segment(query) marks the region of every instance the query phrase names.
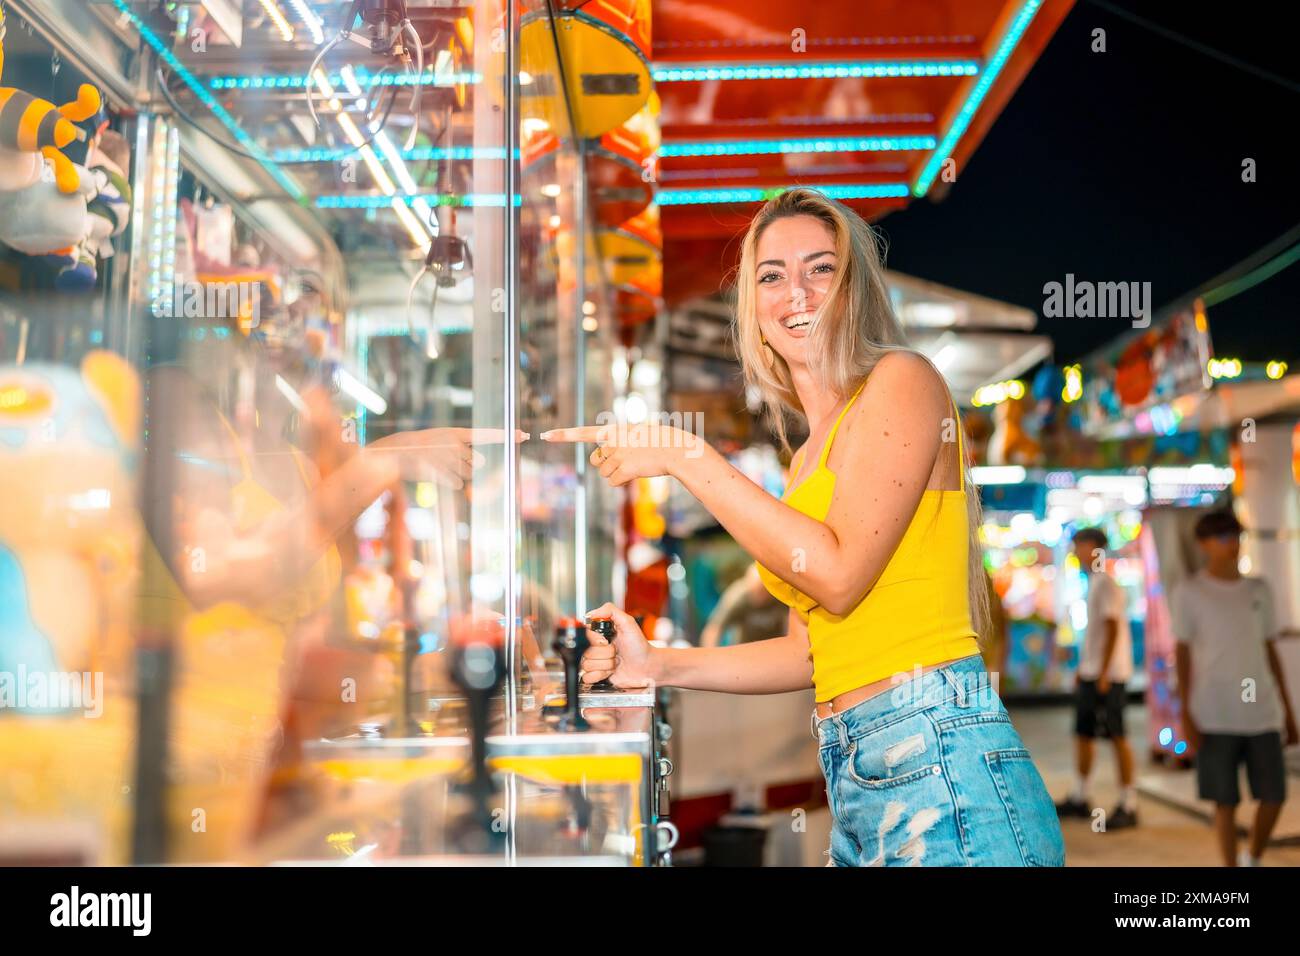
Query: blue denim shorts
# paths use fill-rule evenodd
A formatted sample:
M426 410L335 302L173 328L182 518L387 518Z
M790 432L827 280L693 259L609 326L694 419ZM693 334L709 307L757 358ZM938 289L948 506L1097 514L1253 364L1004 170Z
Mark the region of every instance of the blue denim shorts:
M833 821L829 857L834 866L1063 866L1064 848L1057 814L1042 779L990 681L980 656L972 656L902 683L839 714L812 720Z

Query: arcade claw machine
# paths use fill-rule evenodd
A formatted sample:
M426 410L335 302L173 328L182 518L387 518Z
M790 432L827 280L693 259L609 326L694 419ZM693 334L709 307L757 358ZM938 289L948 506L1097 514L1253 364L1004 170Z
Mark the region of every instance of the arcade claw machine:
M651 695L578 689L576 661L600 623L582 615L619 594L618 502L588 469L585 449L537 442L538 431L591 420L614 404L611 370L627 324L596 234L647 212L648 191L590 189L591 155L637 162L653 135L649 69L649 4L392 0L264 5L123 0L8 0L3 81L63 109L47 143L4 142L0 259L0 482L10 503L0 518L0 671L25 675L21 700L0 682L0 860L102 863L665 863L674 833L660 813L666 731ZM641 270L619 259L618 281L654 300L657 249L645 246ZM33 674L69 693L34 695Z

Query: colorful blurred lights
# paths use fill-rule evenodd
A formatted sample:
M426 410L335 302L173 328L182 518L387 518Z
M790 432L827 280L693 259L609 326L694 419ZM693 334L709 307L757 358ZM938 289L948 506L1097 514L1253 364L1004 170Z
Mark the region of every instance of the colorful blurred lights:
M982 70L977 81L972 85L961 108L953 118L943 138L923 168L913 187L913 195L919 198L925 196L944 164L952 155L974 116L1042 4L1042 0L1027 0L1009 24L1005 34Z
M294 31L292 26L273 0L260 0L261 5L285 42L291 42L294 38Z
M675 142L663 144L659 152L662 157L693 157L786 154L862 152L924 150L935 148L936 140L932 136L888 136L880 137L806 138L758 140Z
M706 189L668 188L658 190L656 200L660 206L765 202L792 187ZM904 198L909 194L906 183L887 183L883 184L830 184L817 186L818 190L830 198L842 200L855 199Z
M1019 484L1025 481L1027 474L1026 468L1020 466L980 466L971 468L971 481L978 485Z
M1008 380L991 384L977 389L972 399L972 404L976 407L981 407L1000 404L1010 399L1018 400L1026 394L1026 388L1024 382L1019 380Z
M919 60L915 61L866 61L839 63L821 62L795 65L778 63L718 66L706 64L654 65L651 72L655 83L779 79L899 77L973 76L980 72L980 64L973 60L938 61Z
M1076 364L1064 367L1065 382L1062 392L1062 398L1064 402L1071 403L1079 400L1083 396L1082 381L1082 371L1080 365Z
M1239 359L1233 358L1218 359L1214 357L1207 362L1207 369L1212 379L1229 379L1239 377L1243 369L1242 363Z

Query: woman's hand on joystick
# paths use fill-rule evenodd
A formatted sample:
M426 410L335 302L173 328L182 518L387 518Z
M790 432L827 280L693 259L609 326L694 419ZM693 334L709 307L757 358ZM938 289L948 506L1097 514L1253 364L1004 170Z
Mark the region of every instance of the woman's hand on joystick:
M640 689L654 686L652 657L654 650L633 618L609 602L586 614L587 618L608 618L614 622L616 633L614 644L600 643L600 635L590 631L591 646L585 653L581 661L582 684L591 685L608 678L617 689Z

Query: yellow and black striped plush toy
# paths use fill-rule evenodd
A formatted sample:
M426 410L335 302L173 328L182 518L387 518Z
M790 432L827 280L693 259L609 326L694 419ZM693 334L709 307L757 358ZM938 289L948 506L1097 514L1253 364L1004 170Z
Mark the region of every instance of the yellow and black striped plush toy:
M85 140L86 133L74 124L93 117L101 107L101 96L93 86L82 84L76 101L59 106L15 88L0 87L0 147L23 152L40 152L52 165L57 186L62 193L76 192L79 185L79 175L74 165L60 150L76 140ZM3 73L4 55L3 51L4 27L3 11L0 9L0 77Z

